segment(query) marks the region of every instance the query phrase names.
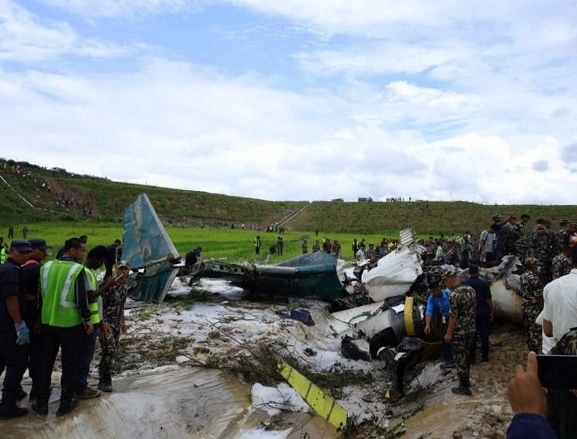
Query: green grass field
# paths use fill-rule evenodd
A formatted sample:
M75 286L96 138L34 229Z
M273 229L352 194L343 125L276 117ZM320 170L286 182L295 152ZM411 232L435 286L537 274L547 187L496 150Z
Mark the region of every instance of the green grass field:
M281 235L271 232L262 232L250 230L215 228L196 228L174 227L168 226L166 230L180 254L184 257L186 252L198 246L202 247L202 258L207 259L222 259L230 262L253 261L257 260L262 262L266 257L270 246L276 244L278 236L282 236L284 243L283 256L275 255L268 261L273 264L301 254L303 238L308 240L308 250L311 251L313 243L317 239L322 243L323 236L332 241L339 240L342 246L341 258L353 261L354 257L351 246L354 237L360 241L363 237L367 244L372 242L378 245L383 236L374 234L364 235L356 235L343 233L321 234L317 236L314 232L286 232ZM66 239L76 236L88 235L88 249L98 245L109 245L116 239L122 239L123 229L119 225L88 222L84 223L38 223L28 225L29 231L28 238L42 237L53 247L51 252L54 256ZM260 256L256 258L254 247L254 238L259 234L263 241ZM15 230L15 238L21 238L21 230ZM389 236L395 238L399 236Z
M89 248L97 244L109 245L117 238L122 239L122 219L126 209L140 193L146 193L179 252L183 255L192 248L201 245L204 259L224 258L229 262L255 260L253 239L258 233L264 238L261 259L268 253L269 246L276 243L277 233L258 232L273 223L282 223L285 229L285 251L282 257L274 256L270 262L274 263L301 253L302 238L307 238L310 252L315 239L339 240L342 245L342 258L353 259L351 245L353 237L377 245L383 237L398 238L399 231L408 227L414 228L420 237L469 233L476 236L491 223L491 214L528 213L533 217L528 227L532 227L538 217L550 219L555 230L561 217L577 221L577 206L535 205L487 205L462 201L449 202L418 200L410 202L270 201L200 192L114 182L107 179L64 172L56 172L25 162L18 162L25 174L16 174L10 169L17 163L9 159L7 168L0 168L0 175L6 182L0 182L0 236L6 237L8 226L13 224L16 237L22 237L21 231L24 224L30 229L29 237L44 237L57 250L68 238L84 234L89 237Z

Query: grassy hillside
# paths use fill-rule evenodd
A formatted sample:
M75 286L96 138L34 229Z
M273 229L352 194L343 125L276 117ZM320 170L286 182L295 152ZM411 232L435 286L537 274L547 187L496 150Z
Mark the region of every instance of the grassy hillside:
M1 226L43 221L71 221L116 222L120 221L127 206L134 201L137 195L143 192L147 194L165 225L229 227L232 223L238 226L244 223L248 227L265 227L272 223L281 221L305 203L296 201L282 201L274 202L193 191L189 191L114 182L107 179L73 174L63 171L48 170L31 164L8 161L5 166L0 167L0 175L9 185L0 180L0 196ZM33 207L21 198L30 202Z
M421 236L468 232L477 233L488 225L491 215L496 212L502 215L529 213L534 221L538 217L548 218L556 226L560 218L577 219L576 206L498 205L486 205L464 202L415 201L411 202L363 202L321 201L309 203L301 201L269 201L207 193L114 182L107 179L73 174L64 170L49 170L29 163L0 160L0 225L4 231L11 224L21 228L23 224L43 222L81 222L86 227L100 223L119 224L125 209L142 192L147 193L165 226L190 227L225 227L245 225L247 229L264 228L273 222L281 222L306 205L300 213L286 223L286 231L318 231L322 236L328 233L379 234L396 236L399 230L406 227L414 227Z
M366 234L380 232L394 236L403 228L412 227L421 235L433 235L457 233L478 233L491 223L491 216L495 213L506 216L513 212L519 220L522 213L527 213L532 217L531 225L538 216L548 219L557 227L559 218L577 219L576 206L499 205L485 205L474 203L462 202L411 201L413 202L314 202L290 223L291 228L297 230L318 230L328 232Z

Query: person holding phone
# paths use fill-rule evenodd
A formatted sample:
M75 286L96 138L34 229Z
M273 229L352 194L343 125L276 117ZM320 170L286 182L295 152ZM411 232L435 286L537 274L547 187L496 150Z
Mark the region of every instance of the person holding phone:
M506 439L557 439L557 434L546 418L547 410L547 400L545 392L541 385L538 374L538 366L536 352L528 352L526 368L521 365L517 365L515 369L515 375L510 381L508 385L508 396L514 415L507 431Z

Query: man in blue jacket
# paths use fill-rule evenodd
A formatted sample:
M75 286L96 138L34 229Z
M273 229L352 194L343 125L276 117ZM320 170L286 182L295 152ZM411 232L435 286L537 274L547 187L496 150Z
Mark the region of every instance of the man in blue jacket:
M442 289L440 283L440 277L437 279L432 279L429 283L429 287L430 293L427 299L427 303L425 313L425 326L424 331L428 336L431 332L431 326L433 321L441 321L441 336L445 336L450 313L450 302L449 298L451 293L449 289ZM443 367L453 367L454 365L451 344L443 342L442 351L442 357L444 361Z

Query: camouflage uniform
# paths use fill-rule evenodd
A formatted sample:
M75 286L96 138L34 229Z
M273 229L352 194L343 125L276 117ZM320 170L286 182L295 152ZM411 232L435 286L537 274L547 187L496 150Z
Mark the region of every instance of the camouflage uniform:
M537 353L541 353L542 339L542 333L541 326L534 322L541 311L541 306L537 300L543 297L543 286L540 278L534 272L529 270L524 273L520 277L521 288L522 294L522 307L523 323L526 333L528 349Z
M557 251L569 240L570 234L566 228L565 227L561 227L554 233L553 238L553 247L554 251Z
M515 244L515 254L518 256L521 263L524 264L525 260L528 256L529 252L528 244L528 240L527 236L524 235L518 239Z
M543 285L545 285L552 280L551 264L553 256L552 235L549 231L541 235L535 230L531 232L528 238L528 244L529 252L533 254L535 258L539 259L541 270L539 277L541 278Z
M571 271L572 265L571 261L564 253L559 253L553 258L552 263L552 279L556 279L567 274Z
M470 374L470 343L476 328L475 318L476 316L476 294L474 289L465 285L459 285L451 292L450 299L450 316L457 319L457 322L453 332L452 342L453 354L456 370L460 383L466 387L470 386L469 376Z
M101 359L99 365L99 380L101 384L110 385L113 366L118 348L121 330L124 319L124 307L126 300L129 287L125 284L110 287L103 295L103 318L102 322L108 324L109 330L106 334L101 331L100 341L101 351Z
M517 222L513 224L511 223L507 223L503 226L507 236L505 250L507 254L517 254L517 243L520 238L524 236L524 228L522 222Z

